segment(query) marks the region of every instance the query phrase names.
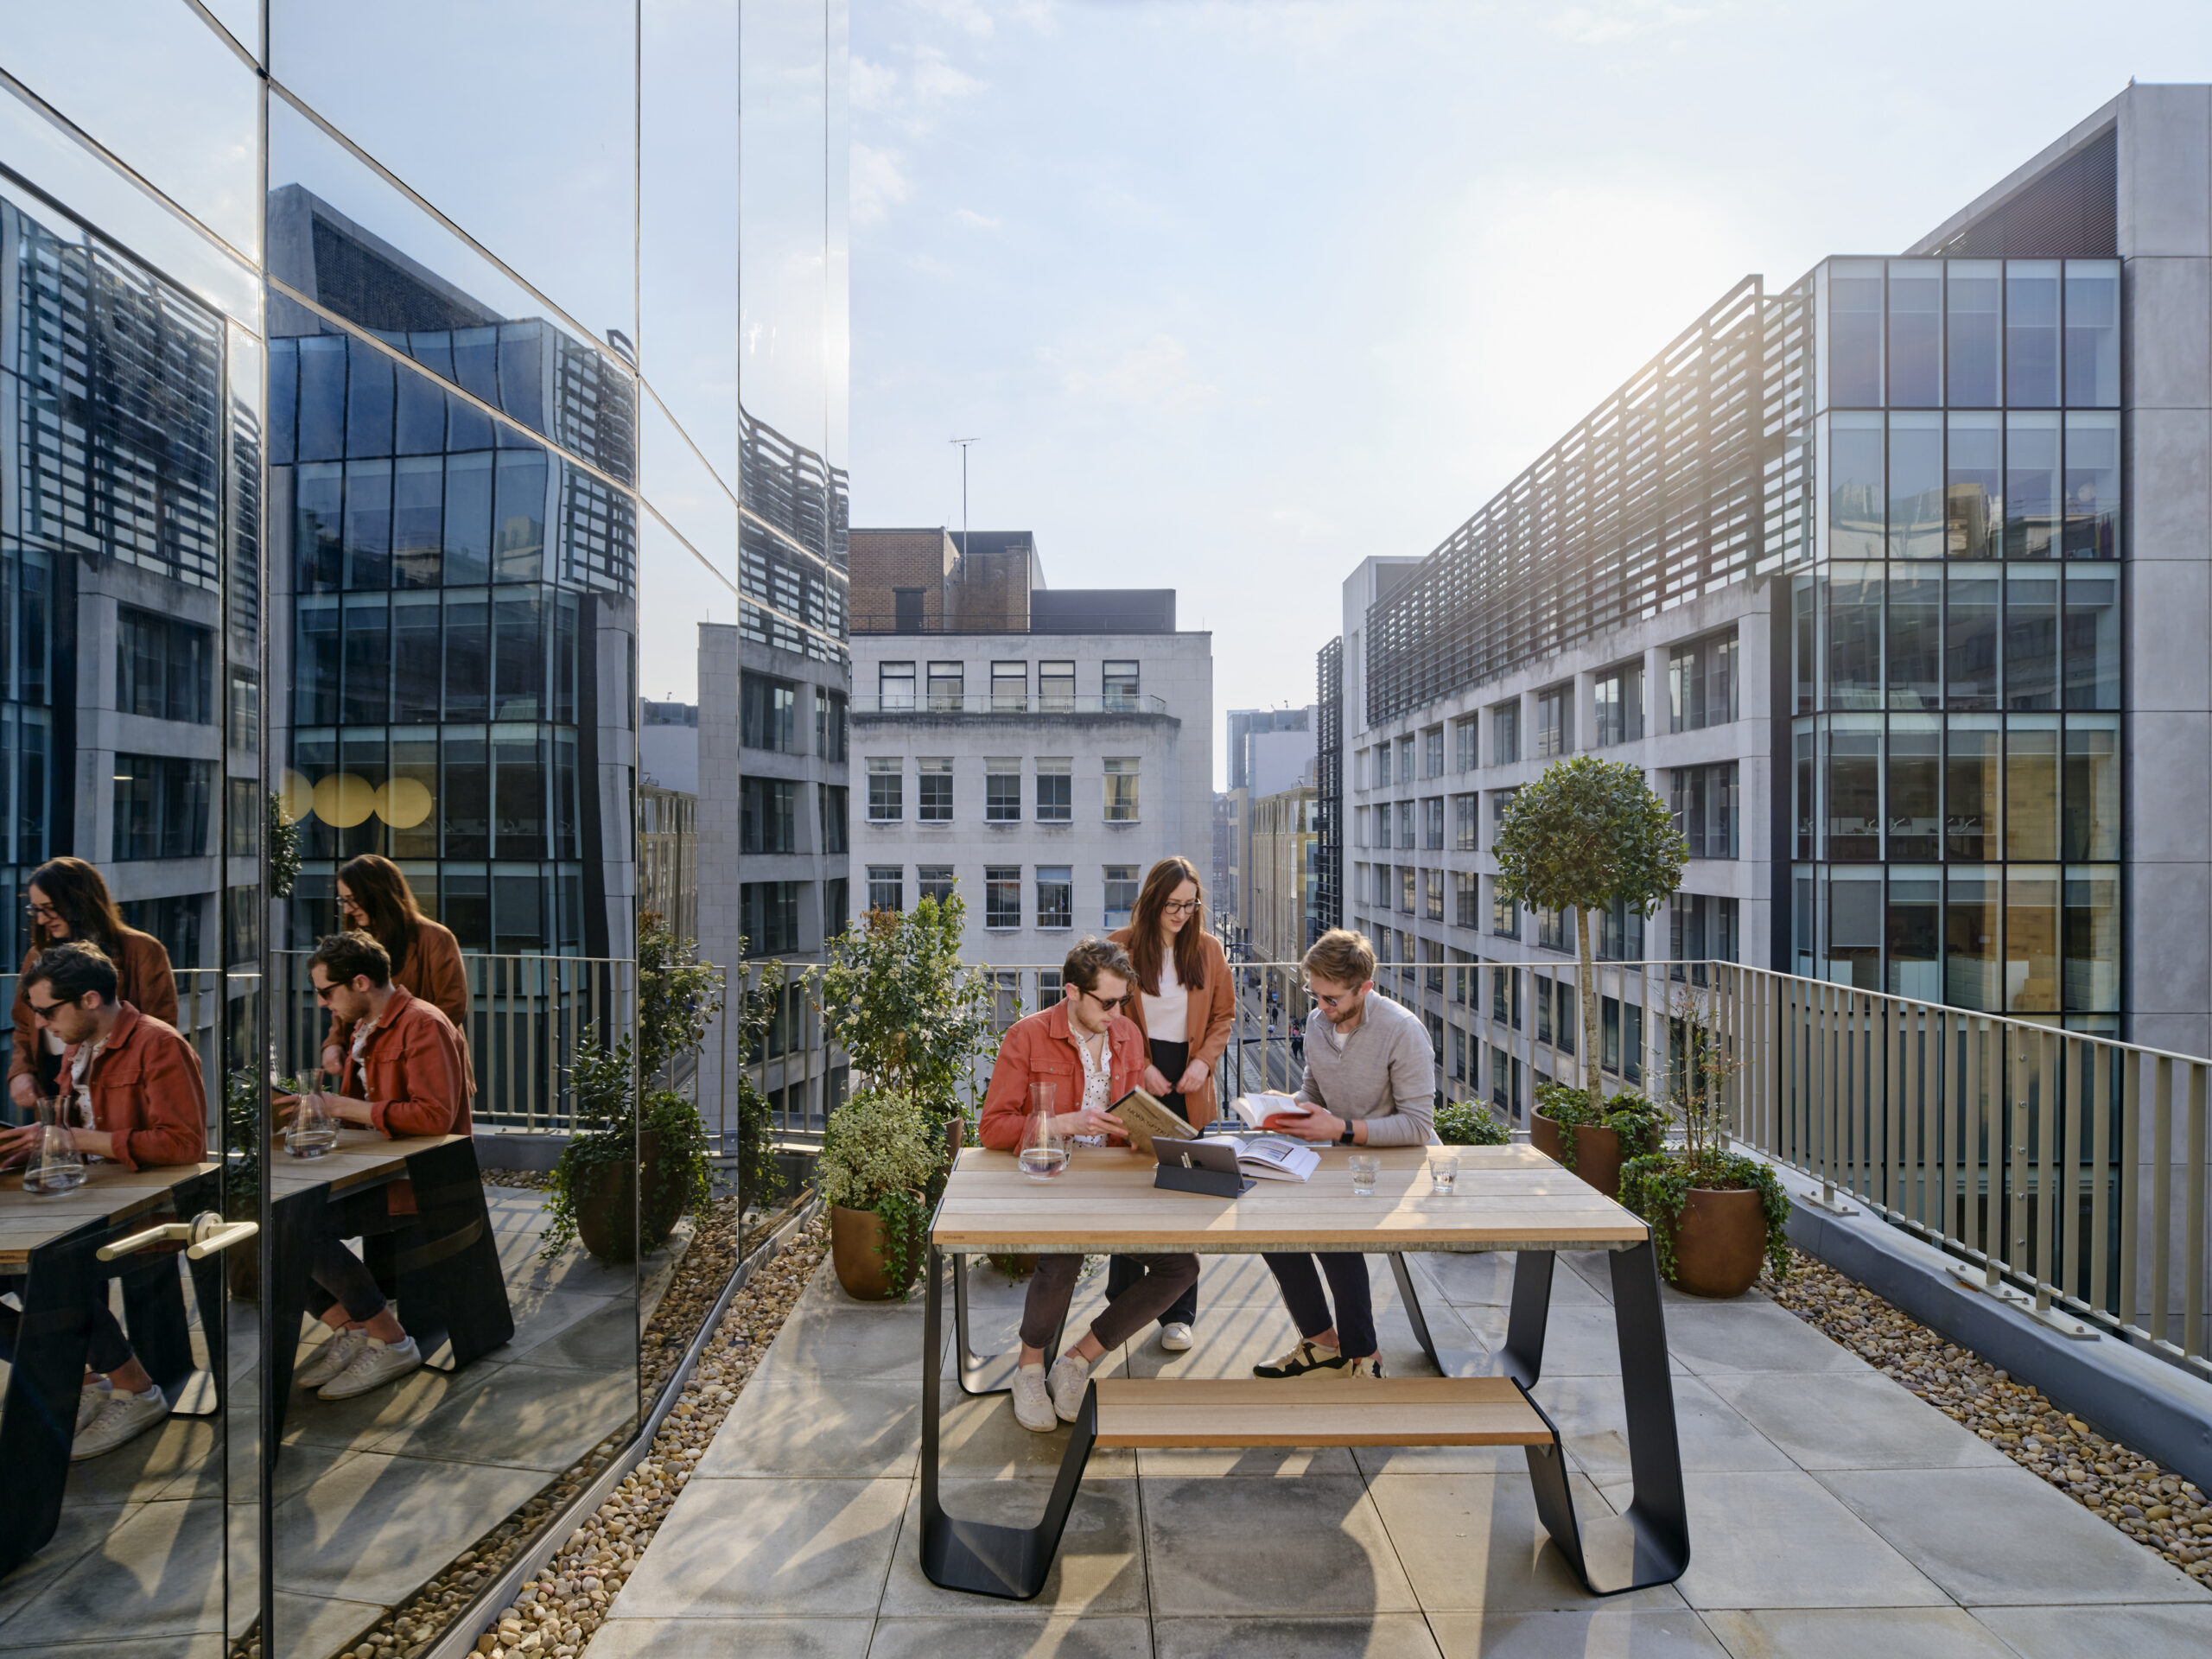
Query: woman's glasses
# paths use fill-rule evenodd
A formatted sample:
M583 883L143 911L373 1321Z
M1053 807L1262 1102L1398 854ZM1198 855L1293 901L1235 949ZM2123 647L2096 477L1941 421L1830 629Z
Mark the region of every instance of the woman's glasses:
M1202 908L1202 901L1198 899L1185 901L1170 901L1163 906L1164 913L1187 915Z

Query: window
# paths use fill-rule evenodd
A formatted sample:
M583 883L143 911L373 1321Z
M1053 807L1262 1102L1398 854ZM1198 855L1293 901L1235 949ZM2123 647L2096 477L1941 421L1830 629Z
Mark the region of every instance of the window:
M1411 734L1396 739L1396 771L1400 783L1410 783L1416 779L1415 760L1415 739Z
M1410 915L1416 913L1418 893L1418 871L1411 867L1398 867L1398 909L1402 914Z
M1038 759L1035 762L1036 783L1036 822L1067 823L1071 821L1071 760L1065 757Z
M210 630L126 606L118 607L116 646L116 706L119 713L199 724L211 724L213 718L213 647Z
M1443 775L1445 771L1445 732L1442 724L1425 729L1423 739L1425 777L1433 778Z
M174 966L188 969L200 965L201 895L193 894L126 901L119 906L125 924L135 929L152 935L162 942Z
M1018 757L986 759L986 821L991 823L1016 823L1021 820L1021 766Z
M1440 870L1425 871L1425 913L1427 919L1440 922L1445 918L1444 896L1444 873Z
M116 861L199 856L207 855L212 800L215 782L215 763L168 755L153 756L118 753L114 761L111 856Z
M1476 716L1469 715L1452 721L1455 746L1455 770L1463 773L1477 769L1478 763L1478 721Z
M1478 796L1470 793L1452 798L1453 820L1453 847L1455 850L1471 852L1478 850Z
M1111 712L1130 712L1137 709L1140 682L1139 663L1130 660L1109 660L1102 664L1102 708Z
M1494 967L1491 972L1491 1014L1493 1020L1510 1023L1512 1028L1517 1030L1522 1027L1522 976L1516 969L1507 967Z
M868 814L871 823L899 822L903 817L903 762L898 758L873 757L868 760Z
M1726 763L1671 770L1670 804L1676 826L1688 842L1690 858L1732 859L1738 856L1738 763Z
M882 710L912 710L915 705L915 664L911 661L883 662L879 666L879 709Z
M1478 877L1471 873L1455 872L1452 876L1454 893L1454 925L1472 930L1479 926Z
M1364 849L1369 844L1370 825L1370 809L1364 805L1354 807L1352 817L1352 846Z
M792 753L805 753L798 720L799 686L791 682L746 671L741 677L741 745L745 747Z
M1618 899L1611 907L1593 913L1594 951L1599 959L1632 962L1645 960L1644 917Z
M1103 926L1109 931L1128 925L1138 894L1140 881L1139 867L1132 865L1103 866Z
M1391 780L1391 746L1387 741L1374 747L1374 783L1379 787L1389 785Z
M919 759L917 763L918 774L917 821L923 823L950 823L953 818L953 760L948 757Z
M748 957L791 951L798 949L798 913L801 883L793 881L752 882L741 884L741 930L744 935L744 955Z
M1502 826L1511 809L1511 804L1517 790L1510 789L1491 791L1491 841L1494 848Z
M1453 948L1448 954L1450 962L1453 964L1452 975L1452 999L1457 1005L1471 1006L1474 1001L1476 970L1473 965L1475 959L1467 953Z
M995 712L1020 712L1026 709L1027 703L1027 664L1026 661L995 661L991 665L991 706Z
M1442 950L1432 941L1422 939L1417 942L1421 958L1424 967L1423 982L1426 989L1441 995L1445 988ZM1440 1043L1440 1023L1432 1015L1432 1026L1439 1030Z
M1139 822L1139 757L1109 757L1103 760L1104 786L1104 820L1108 822Z
M902 587L893 588L894 611L894 631L902 634L921 632L925 626L926 589L920 588Z
M1040 707L1046 710L1066 711L1074 709L1076 690L1075 664L1071 660L1044 660L1038 664L1038 690Z
M840 855L849 852L849 788L840 785L821 785L819 790L819 808L822 828L822 849L825 855Z
M844 932L849 922L849 878L839 877L825 880L823 885L824 923L825 938L833 938Z
M1737 677L1738 639L1732 632L1675 646L1670 652L1669 686L1670 730L1679 732L1733 721L1738 716Z
M1738 902L1735 898L1677 893L1670 899L1670 959L1679 962L1737 961Z
M252 960L259 956L261 921L266 908L262 889L257 885L230 887L224 893L224 955L233 963Z
M1519 704L1517 701L1496 705L1491 711L1492 727L1491 766L1515 765L1519 760Z
M1040 929L1067 929L1072 926L1072 885L1071 867L1038 867L1036 873L1036 925Z
M917 867L917 900L932 900L941 905L953 896L956 885L955 869L952 866L927 865Z
M1421 847L1428 850L1440 850L1444 848L1445 829L1445 802L1442 797L1427 798L1421 804L1423 830Z
M1491 878L1491 931L1498 937L1518 938L1520 931L1518 906L1501 892L1496 880Z
M1397 803L1397 816L1398 824L1397 844L1402 849L1414 849L1417 845L1415 820L1416 803L1410 801Z
M1574 747L1573 686L1571 683L1540 692L1536 698L1536 755L1541 759L1571 753Z
M232 777L225 779L227 800L225 828L226 852L230 856L250 857L258 856L265 809L260 785L255 779Z
M1535 920L1536 943L1541 948L1563 952L1571 949L1567 938L1564 911L1535 906L1534 912Z
M1597 677L1593 688L1594 719L1593 747L1605 747L1643 738L1643 670L1639 664L1626 664L1608 670Z
M798 852L796 798L798 785L790 781L745 776L741 781L741 852L745 855L789 854Z
M847 697L841 692L818 688L815 689L816 753L832 763L842 764L848 760L849 724Z
M986 866L985 875L987 929L1014 929L1021 926L1020 866Z
M932 710L958 712L963 709L964 664L957 661L931 661L927 670L928 707Z

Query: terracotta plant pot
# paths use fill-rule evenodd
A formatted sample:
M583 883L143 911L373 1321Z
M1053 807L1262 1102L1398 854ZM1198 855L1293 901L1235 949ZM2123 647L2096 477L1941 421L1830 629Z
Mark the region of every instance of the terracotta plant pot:
M1614 1131L1600 1127L1574 1126L1576 1152L1573 1173L1608 1198L1618 1197L1622 1159L1619 1137ZM1531 1141L1539 1151L1563 1163L1562 1125L1538 1113L1531 1116Z
M1741 1295L1757 1280L1764 1263L1767 1226L1760 1193L1754 1190L1691 1189L1680 1216L1671 1228L1675 1267L1669 1281L1686 1293L1704 1297L1727 1298Z
M877 1212L832 1205L831 1210L831 1252L834 1268L840 1285L849 1297L864 1301L880 1301L893 1299L918 1276L918 1261L906 1285L893 1285L885 1257L885 1230L882 1218Z
M639 1135L639 1160L586 1166L576 1181L575 1205L578 1236L592 1257L613 1266L633 1262L638 1253L650 1254L665 1242L683 1211L682 1194L669 1196L660 1193L659 1141L657 1133L646 1130ZM649 1195L647 1211L640 1221L638 1213L638 1195L640 1186Z

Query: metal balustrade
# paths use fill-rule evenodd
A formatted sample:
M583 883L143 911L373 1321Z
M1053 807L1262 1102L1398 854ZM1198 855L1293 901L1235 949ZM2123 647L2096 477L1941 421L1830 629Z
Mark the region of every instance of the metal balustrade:
M1088 715L1165 716L1171 712L1166 699L1147 693L1120 693L1105 695L1044 693L1017 690L969 693L942 691L925 687L910 695L855 696L849 703L852 715Z

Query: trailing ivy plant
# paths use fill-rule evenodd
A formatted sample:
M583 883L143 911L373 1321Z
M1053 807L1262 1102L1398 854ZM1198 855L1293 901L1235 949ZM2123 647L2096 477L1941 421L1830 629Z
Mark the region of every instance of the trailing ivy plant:
M830 1116L817 1169L823 1201L831 1205L876 1213L883 1223L885 1265L892 1295L903 1298L919 1273L926 1247L927 1220L945 1173L938 1118L912 1096L899 1091L870 1089L855 1094Z
M1570 1171L1576 1170L1580 1147L1573 1129L1580 1126L1611 1129L1618 1138L1624 1161L1659 1149L1664 1141L1666 1114L1660 1106L1632 1090L1615 1092L1594 1109L1586 1091L1554 1082L1539 1084L1534 1094L1536 1111L1561 1127L1560 1161Z
M1434 1113L1433 1125L1443 1144L1457 1146L1500 1146L1510 1143L1510 1130L1478 1103L1453 1102L1440 1106Z
M1587 1101L1593 1113L1604 1110L1599 1028L1599 1000L1591 938L1591 914L1620 906L1648 919L1681 884L1688 849L1669 808L1635 766L1586 754L1551 764L1535 781L1515 791L1497 834L1497 891L1508 899L1544 909L1575 912Z

